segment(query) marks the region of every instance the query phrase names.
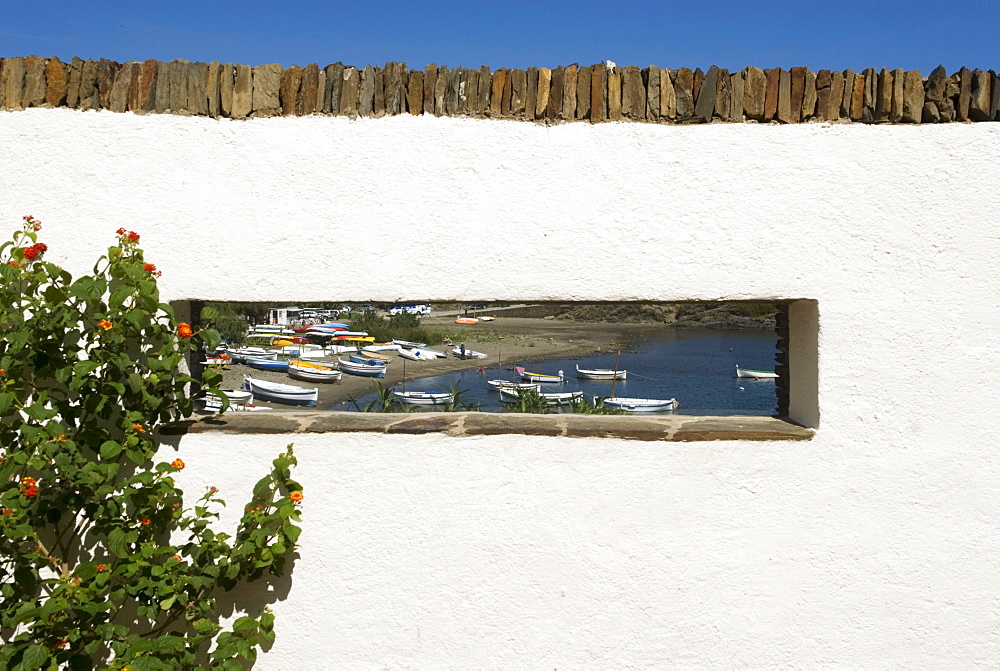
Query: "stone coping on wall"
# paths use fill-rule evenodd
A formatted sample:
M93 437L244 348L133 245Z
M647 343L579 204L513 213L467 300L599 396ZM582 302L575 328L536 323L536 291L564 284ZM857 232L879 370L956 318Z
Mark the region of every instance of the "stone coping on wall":
M949 75L941 65L926 76L915 70L872 68L844 71L747 67L736 73L713 65L707 69L622 66L609 62L580 66L512 68L451 68L434 64L412 70L403 62L388 62L384 66L316 65L282 67L278 64L250 66L233 63L147 60L121 63L106 59L61 61L57 58L27 56L0 59L0 108L65 107L83 110L104 109L116 112L164 113L238 119L321 114L356 118L406 114L508 119L546 123L624 121L662 123L751 122L764 123L841 122L882 123L929 123L1000 120L1000 77L995 72L964 67Z
M215 433L230 434L347 433L414 434L439 433L454 437L505 435L549 436L582 438L593 437L672 442L730 440L754 441L787 440L810 440L816 432L781 418L752 416L627 416L503 414L471 412L405 414L276 411L247 413L235 412L172 423L161 428L161 434L172 435Z

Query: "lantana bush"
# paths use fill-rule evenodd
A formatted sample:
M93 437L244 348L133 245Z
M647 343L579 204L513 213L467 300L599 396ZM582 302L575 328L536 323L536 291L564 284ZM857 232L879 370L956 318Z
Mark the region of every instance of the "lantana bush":
M41 223L29 215L0 252L0 506L0 669L167 668L243 668L254 663L258 649L273 642L273 616L267 607L251 609L224 627L217 600L222 592L287 571L299 534L299 508L304 495L289 471L296 463L290 444L249 494L241 520L232 534L216 528L222 501L215 486L187 498L176 484L185 462L158 457L161 425L191 415L194 393L218 394L219 373L210 369L198 380L181 371L186 356L200 347L212 352L221 340L215 329L176 322L170 305L159 302L157 267L144 261L137 233L119 228L116 241L88 275L76 278L44 258L49 247L38 239Z

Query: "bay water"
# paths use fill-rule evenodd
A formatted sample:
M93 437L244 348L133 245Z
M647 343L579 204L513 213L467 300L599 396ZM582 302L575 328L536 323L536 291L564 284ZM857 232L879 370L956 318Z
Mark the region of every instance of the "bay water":
M775 380L737 379L736 367L773 371L777 337L772 330L664 329L619 354L617 370L627 370L627 380L614 382L614 396L659 399L676 398L678 405L673 414L702 415L745 415L770 416L776 413ZM615 369L616 352L573 358L559 358L524 364L514 361L492 362L484 360L482 373L475 368L406 381L406 391L451 391L455 384L462 391L460 403L479 405L482 411L502 412L499 392L487 386L487 380L500 378L512 381L521 381L511 367L522 364L529 371L555 375L562 369L567 381L561 384L542 383L541 392L564 392L582 390L589 401L594 396L611 396L612 381L577 380L575 366L586 369ZM377 397L374 393L357 400L362 408ZM349 402L346 406L337 406L337 410L356 409Z

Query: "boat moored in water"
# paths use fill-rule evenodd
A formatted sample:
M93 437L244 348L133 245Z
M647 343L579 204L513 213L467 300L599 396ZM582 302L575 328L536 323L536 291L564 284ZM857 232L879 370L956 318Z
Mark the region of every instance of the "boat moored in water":
M736 368L738 378L763 379L774 379L778 377L777 373L773 371L769 371L749 369L744 369L737 365Z
M621 409L630 412L650 412L667 411L675 409L677 405L676 399L652 399L638 398L613 397L609 398L605 398L603 402L604 406L608 408ZM598 402L595 397L595 404Z
M550 403L563 404L568 404L576 400L581 400L583 397L583 391L572 391L568 392L539 392L538 395ZM520 398L522 390L511 387L501 387L500 392L501 398L505 398L515 400Z
M410 405L447 405L454 402L454 394L447 392L434 392L406 391L393 389L391 393L393 399L402 403Z
M605 369L582 369L576 364L576 369L577 377L581 379L596 380L625 380L627 375L627 370Z
M515 367L515 370L521 378L530 382L560 383L565 382L564 372L561 369L557 375L553 375L530 372L522 367Z

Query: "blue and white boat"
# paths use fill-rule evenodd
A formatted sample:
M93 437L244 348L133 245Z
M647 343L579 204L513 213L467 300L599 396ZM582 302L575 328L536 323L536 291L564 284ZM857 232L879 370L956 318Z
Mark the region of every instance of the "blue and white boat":
M249 376L244 376L244 389L250 391L256 399L292 405L305 406L314 406L318 399L318 388L307 389L288 384L269 382L255 379Z
M339 369L344 372L352 375L381 378L385 377L386 365L372 365L350 361L346 361L342 359L338 359Z
M263 370L282 372L287 372L288 368L288 360L264 359L247 356L245 360L246 365L252 368Z
M349 353L349 360L357 364L372 365L379 365L383 366L387 365L389 361L389 357L378 353L362 352Z

